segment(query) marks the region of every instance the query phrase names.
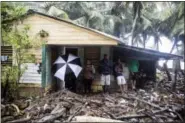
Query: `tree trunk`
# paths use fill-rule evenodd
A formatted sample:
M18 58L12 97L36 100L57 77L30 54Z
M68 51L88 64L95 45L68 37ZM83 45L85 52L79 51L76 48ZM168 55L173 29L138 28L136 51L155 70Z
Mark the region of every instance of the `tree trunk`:
M166 73L168 77L168 81L171 81L172 79L169 71L166 63L164 63L163 66Z
M178 59L173 61L174 62L173 66L174 64L173 69L174 67L174 76L172 84L172 91L175 91L176 90L177 76L177 75L181 68L180 67L180 60Z
M159 42L157 42L156 46L156 50L159 51Z
M143 44L145 50L146 47L146 39L144 39Z
M172 53L178 41L177 42L177 38L175 38L173 45L170 51L170 55ZM168 60L167 59L165 63L167 64Z
M134 36L133 38L135 27L136 27L137 17L138 19L139 6L137 6L136 14L134 20L132 27L131 34L132 37L131 42L132 47L134 43Z
M19 62L18 65L18 76L16 85L18 86L19 80L20 82L21 72L21 66Z
M174 74L175 74L174 77L172 84L172 91L175 91L176 89L177 76L177 69L175 67Z

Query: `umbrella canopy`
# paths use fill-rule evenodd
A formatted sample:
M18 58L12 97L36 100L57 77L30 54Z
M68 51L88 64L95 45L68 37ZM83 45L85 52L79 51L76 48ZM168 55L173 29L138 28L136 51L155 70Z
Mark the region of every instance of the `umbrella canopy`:
M67 55L65 55L59 56L55 62L54 61L54 65L57 65L56 69L57 68L55 75L54 73L55 78L56 77L64 81L65 81L65 78L67 74L73 73L75 75L76 79L80 73L82 69L80 61L80 58L71 54Z

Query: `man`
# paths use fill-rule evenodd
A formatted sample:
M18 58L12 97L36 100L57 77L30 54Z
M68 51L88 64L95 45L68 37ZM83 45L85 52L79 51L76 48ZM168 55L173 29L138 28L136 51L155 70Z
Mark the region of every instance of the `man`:
M116 75L117 83L120 87L121 93L124 94L122 93L126 91L126 85L125 87L126 82L124 77L123 74L123 66L120 59L119 58L115 67L115 71Z
M103 89L104 93L108 91L109 91L110 81L111 67L112 69L110 61L109 62L107 54L104 54L104 58L100 61L100 66L101 80L101 84L103 87Z
M128 66L130 71L131 77L132 78L130 78L132 82L131 81L132 85L132 87L131 85L132 89L135 89L137 76L138 71L139 67L139 63L138 60L130 60L129 62L129 66Z

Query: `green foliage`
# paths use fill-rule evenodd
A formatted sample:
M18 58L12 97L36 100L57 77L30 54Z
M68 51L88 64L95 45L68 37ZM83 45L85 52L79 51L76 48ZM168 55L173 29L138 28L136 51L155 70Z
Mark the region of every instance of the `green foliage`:
M11 67L9 66L2 66L1 79L1 87L3 91L3 93L7 93L6 94L4 98L9 99L14 99L16 98L16 94L18 89L17 82L18 71L18 67L16 66Z
M11 45L13 48L13 56L14 66L3 66L2 69L2 74L1 78L2 82L2 87L6 87L7 84L8 86L8 90L7 88L8 93L8 97L13 97L15 91L17 91L18 85L20 78L26 69L26 66L23 65L24 63L35 62L35 56L31 53L28 52L28 50L35 47L35 42L34 42L29 38L28 34L30 27L29 25L25 25L24 27L18 27L18 23L17 23L21 18L19 17L25 13L25 8L24 8L20 6L15 6L11 3L2 2L2 6L1 9L2 11L1 15L3 16L2 19L2 40L4 45Z

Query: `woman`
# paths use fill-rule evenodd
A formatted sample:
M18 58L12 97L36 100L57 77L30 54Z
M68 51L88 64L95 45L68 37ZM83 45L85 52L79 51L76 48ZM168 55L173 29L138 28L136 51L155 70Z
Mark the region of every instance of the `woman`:
M89 92L90 94L91 90L91 87L93 79L94 79L95 69L90 60L87 60L87 62L84 69L84 87L85 93Z

